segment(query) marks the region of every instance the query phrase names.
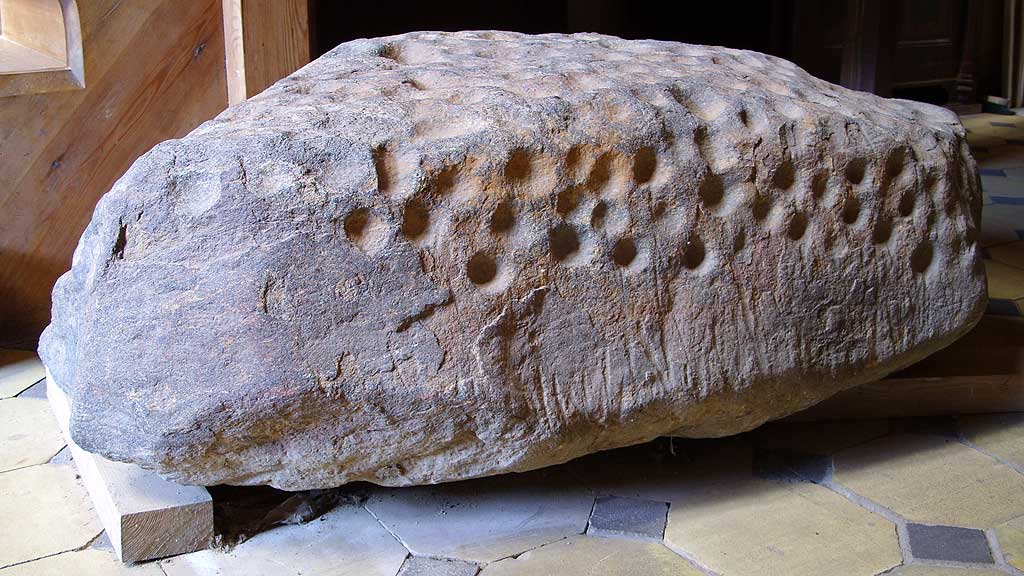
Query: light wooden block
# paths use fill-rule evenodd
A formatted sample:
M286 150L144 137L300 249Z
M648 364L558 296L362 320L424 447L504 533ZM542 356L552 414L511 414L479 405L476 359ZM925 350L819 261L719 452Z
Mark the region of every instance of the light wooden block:
M211 496L204 487L179 485L134 465L112 461L81 449L70 437L69 428L70 405L67 397L47 370L47 394L82 479L92 499L96 511L119 558L125 562L135 562L191 552L208 548L213 537L213 512Z

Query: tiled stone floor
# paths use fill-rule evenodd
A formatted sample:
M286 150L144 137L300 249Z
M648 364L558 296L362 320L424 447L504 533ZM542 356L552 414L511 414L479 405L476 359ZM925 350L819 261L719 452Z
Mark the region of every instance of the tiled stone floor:
M874 420L809 423L774 423L738 437L702 441L660 440L646 445L593 455L561 466L531 473L409 489L354 487L353 498L312 522L273 528L230 548L204 551L133 566L117 563L67 454L42 392L43 369L32 354L0 352L0 576L54 574L170 576L255 575L459 576L558 575L800 576L804 575L985 576L1004 574L1024 575L1024 414L1000 414L912 420ZM985 195L982 235L992 299L989 314L1024 315L1024 117L980 115L964 118L980 165Z

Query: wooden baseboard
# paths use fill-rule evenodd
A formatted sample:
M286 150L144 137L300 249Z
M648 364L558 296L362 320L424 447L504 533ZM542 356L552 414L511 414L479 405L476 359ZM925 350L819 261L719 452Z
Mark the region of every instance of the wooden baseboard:
M112 461L81 449L71 438L69 432L70 403L67 397L47 370L47 394L83 482L89 492L98 515L119 558L125 562L135 562L181 554L208 548L213 538L213 510L211 496L204 487L178 485L133 465Z

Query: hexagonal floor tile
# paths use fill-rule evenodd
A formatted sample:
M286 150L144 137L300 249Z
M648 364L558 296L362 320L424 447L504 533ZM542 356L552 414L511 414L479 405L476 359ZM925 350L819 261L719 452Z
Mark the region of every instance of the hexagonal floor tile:
M1008 413L1004 414L967 415L957 418L960 431L968 441L991 454L1024 470L1024 414L1018 413Z
M1020 570L1024 571L1024 517L1020 517L998 525L995 529L997 539L1005 560L1009 564Z
M1024 514L1024 476L991 458L951 438L926 435L902 434L877 440L868 444L842 451L834 456L834 480L856 493L892 510L913 522L982 528L987 528Z
M480 576L546 576L550 575L569 576L617 576L625 574L634 574L648 576L704 576L702 572L688 562L659 543L634 540L583 536L575 536L529 551L515 558L508 558L486 566Z
M584 531L594 502L594 497L563 470L558 468L522 474L513 474L440 485L402 488L382 488L375 490L365 506L416 555L453 558L480 563L494 561Z
M407 550L398 542L362 507L354 505L344 505L309 523L283 526L259 534L228 551L205 550L160 561L160 566L167 576L251 576L257 574L272 574L276 576L297 576L301 575L338 576L357 574L361 576L395 576L407 556Z
M0 472L37 464L46 463L64 447L65 443L57 422L46 400L31 398L12 398L0 401Z
M749 478L736 478L705 482L692 486L673 502L664 538L671 548L682 551L716 573L731 576L792 576L834 574L871 576L897 565L902 561L895 525L821 486L804 483L787 483Z
M0 473L0 526L18 528L4 531L3 542L0 546L0 567L28 561L82 547L99 535L102 530L85 489L78 481L74 469L66 465L43 464Z
M80 550L82 551L67 552L0 570L0 576L65 576L69 575L82 576L165 576L155 562L143 564L129 565L121 563L112 552L93 549Z

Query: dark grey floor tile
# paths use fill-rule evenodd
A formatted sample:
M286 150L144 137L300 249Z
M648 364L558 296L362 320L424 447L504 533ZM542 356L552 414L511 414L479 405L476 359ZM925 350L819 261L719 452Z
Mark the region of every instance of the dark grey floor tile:
M980 563L994 563L984 531L976 529L946 526L933 526L910 523L907 527L910 548L914 557L918 559Z
M666 502L645 499L611 496L597 498L587 532L592 534L623 535L659 539L663 538L669 506Z

